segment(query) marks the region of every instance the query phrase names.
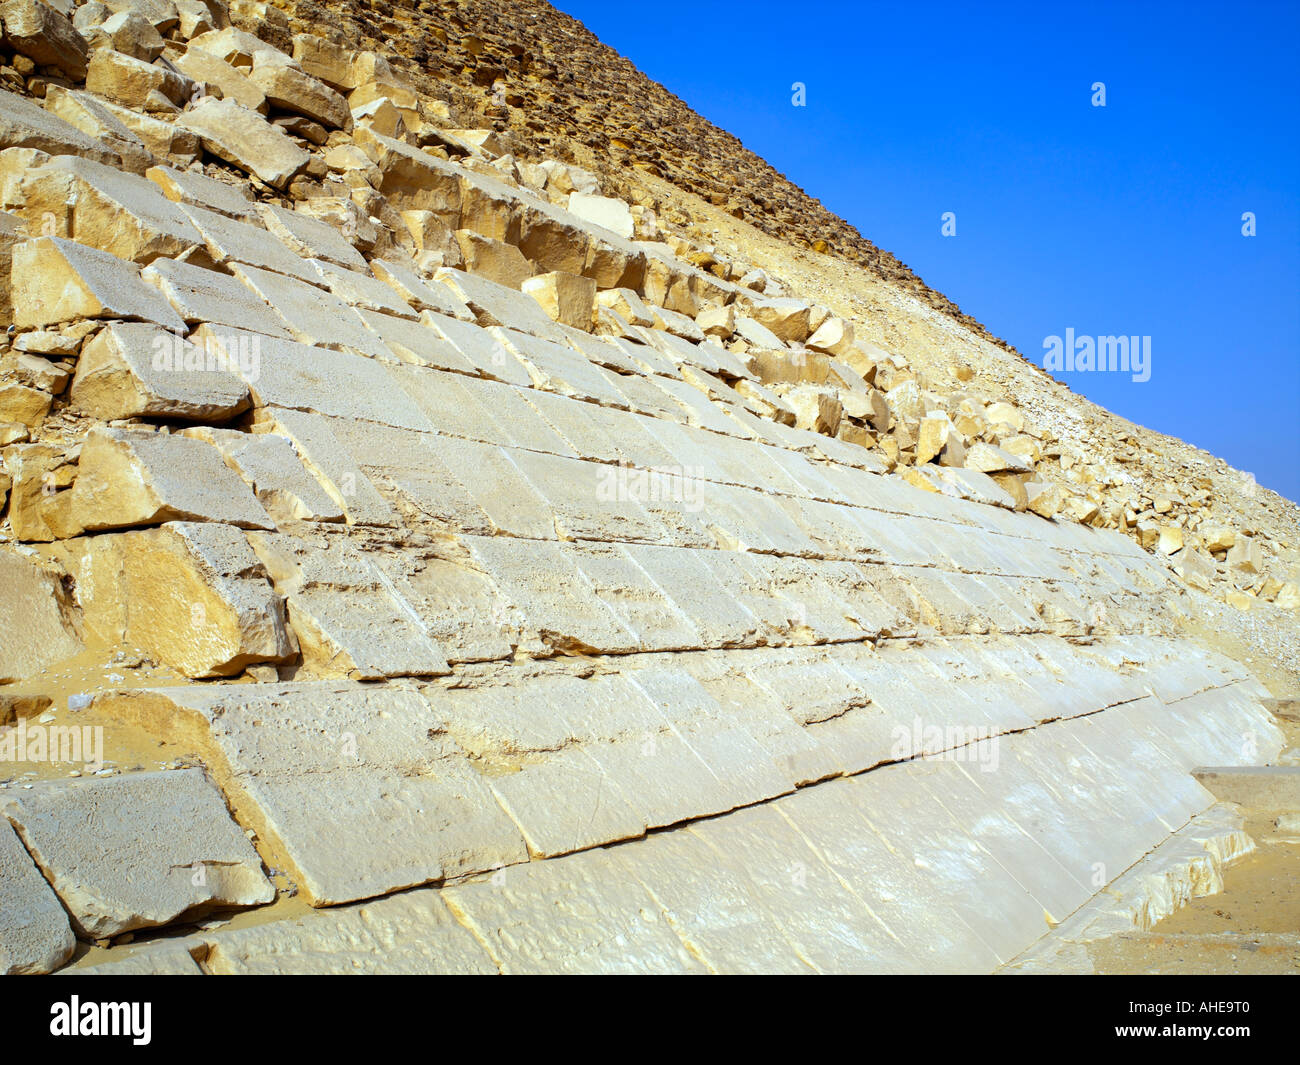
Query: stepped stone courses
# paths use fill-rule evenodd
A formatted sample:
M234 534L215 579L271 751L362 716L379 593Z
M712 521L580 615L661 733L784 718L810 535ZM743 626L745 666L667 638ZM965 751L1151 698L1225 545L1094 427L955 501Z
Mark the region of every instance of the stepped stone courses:
M1209 480L1188 492L1110 475L1072 449L1067 422L965 364L939 373L925 340L878 346L879 326L714 240L701 224L714 208L814 253L862 265L907 303L905 317L952 332L968 354L993 351L979 325L712 127L547 6L492 0L370 10L184 0L79 5L70 17L33 0L5 0L0 96L0 254L14 330L0 339L0 602L24 623L0 647L0 752L15 719L103 725L110 765L70 780L62 766L23 787L0 761L0 971L44 972L66 965L78 939L97 943L92 972L987 972L1025 957L1053 926L1089 911L1099 863L1116 876L1214 804L1189 770L1276 758L1283 745L1259 680L1188 633L1205 604L1255 610L1289 632L1300 604L1292 528L1213 514ZM87 694L56 691L54 668L88 657L111 672ZM227 912L271 904L265 921L232 929ZM297 894L313 909L286 917L275 908Z

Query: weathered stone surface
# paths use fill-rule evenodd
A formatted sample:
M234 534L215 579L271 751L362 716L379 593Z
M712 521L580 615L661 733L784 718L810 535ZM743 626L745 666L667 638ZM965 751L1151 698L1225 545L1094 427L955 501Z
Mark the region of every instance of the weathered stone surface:
M288 921L210 935L206 969L216 975L352 975L363 974L414 975L495 975L499 971L473 935L455 919L436 890L408 892L356 906L335 908Z
M552 271L525 280L522 284L522 291L533 297L552 320L588 333L593 329L596 283L587 278L559 271Z
M120 161L118 156L93 138L24 97L8 92L0 91L0 150L15 147L37 149L53 155L66 154L78 155L106 164L115 164Z
M88 436L82 450L77 479L72 490L72 515L79 525L89 531L162 523L169 520L223 522L245 528L272 528L273 523L245 483L223 461L213 446L182 436L96 427Z
M66 89L61 86L51 85L46 89L45 104L46 110L60 117L78 129L102 142L121 158L123 169L141 175L154 161L150 147L107 105L88 93Z
M251 906L273 901L275 891L262 872L260 859L239 827L231 821L220 794L197 768L172 772L144 773L41 783L8 799L3 809L64 904L79 935L98 938L169 923L184 913L198 913L215 906Z
M0 973L7 975L48 973L58 968L71 957L76 943L67 914L7 820L0 818Z
M37 559L6 549L0 552L0 596L7 616L22 622L11 626L0 650L0 683L7 683L40 673L55 663L78 653L83 645L74 623L76 608L62 583L60 572Z
M397 676L433 676L451 672L444 655L406 604L389 591L384 578L375 567L339 539L307 551L298 540L281 536L253 537L253 547L271 575L277 590L289 599L290 621L308 668L319 676L343 676L364 681Z
M265 226L289 247L291 251L306 258L318 259L356 271L365 272L369 269L364 258L334 227L302 212L260 203L257 210Z
M225 688L175 688L97 699L95 707L120 720L146 724L199 747L241 819L288 859L290 872L313 905L336 905L467 873L498 868L526 859L523 841L429 703L415 692L331 683ZM335 812L325 821L319 815L322 804Z
M265 569L249 547L244 534L231 526L210 523L170 522L159 529L88 538L81 547L78 580L79 597L88 623L112 644L141 648L155 660L191 677L232 676L259 662L283 662L296 652L287 626L283 600L273 592Z
M144 269L142 279L160 290L173 308L187 323L208 323L236 327L284 339L290 339L290 333L280 318L264 303L231 275L169 259L159 259Z
M206 440L218 448L226 460L254 490L258 499L277 522L306 521L340 522L344 520L343 511L314 476L308 472L288 438L270 433L248 433L204 427L186 430L187 434Z
M288 136L256 112L233 101L205 97L177 117L177 123L200 138L205 149L275 188L283 188L309 164L311 155L297 146Z
M30 231L49 236L75 238L78 243L109 252L117 257L145 264L158 257L179 255L201 244L199 235L183 212L145 178L127 174L95 162L75 157L58 157L27 175L21 186Z
M616 198L591 195L576 191L570 194L567 205L568 210L579 217L614 233L627 240L631 240L634 234L634 226L629 204Z
M111 323L84 344L69 395L74 406L94 416L110 420L146 416L202 421L223 421L246 409L250 402L247 386L214 350L189 342L153 324Z
M127 318L152 322L181 333L186 325L160 293L140 280L138 267L111 254L57 237L42 237L15 245L13 255L13 297L15 321L19 326L37 326L79 318Z
M201 207L236 219L247 220L252 218L255 205L243 189L213 179L190 170L179 170L172 167L156 166L146 171L145 176L159 186L165 196L175 202Z

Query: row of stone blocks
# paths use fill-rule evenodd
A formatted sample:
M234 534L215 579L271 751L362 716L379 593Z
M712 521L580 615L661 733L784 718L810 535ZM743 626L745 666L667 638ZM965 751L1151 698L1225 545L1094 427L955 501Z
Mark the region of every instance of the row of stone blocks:
M649 662L611 678L531 678L517 692L369 692L287 688L240 697L182 689L113 697L112 713L174 729L209 730L213 763L238 816L255 822L317 904L410 890L289 920L150 943L100 972L136 972L985 972L1007 963L1214 800L1187 773L1196 763L1240 764L1275 752L1279 737L1258 702L1259 687L1221 659L1194 658L1167 641L1127 643L1082 652L1045 639L1035 648L1076 671L1052 682L1071 699L1054 720L1034 722L998 699L1006 678L988 678L981 724L993 720L991 734L968 731L980 685L927 683L916 660L897 662L900 690L872 687L880 698L797 726L803 745L769 729L741 683L773 695L772 683L799 675L789 667L752 671L741 652L722 686L745 704L726 711L718 700L688 722L681 673ZM656 723L624 704L664 684L676 686ZM1116 658L1130 662L1129 697L1100 709L1121 689L1110 666ZM353 764L340 765L335 742L350 727L360 742ZM1088 696L1088 681L1106 678L1116 689ZM956 641L943 653L964 659L972 641ZM952 692L971 692L959 711L943 701ZM909 741L920 756L891 761ZM693 682L706 693L721 690L716 680ZM582 684L600 697L579 703Z
M1131 638L1081 647L1046 636L1031 640L955 640L917 648L779 649L595 660L582 669L540 665L421 687L332 684L214 685L99 695L94 712L199 753L236 815L315 906L332 906L443 882L443 891L379 904L378 913L450 903L458 919L443 930L474 937L503 968L741 965L743 950L713 956L677 942L681 927L726 939L735 920L827 921L852 902L851 938L797 935L799 946L779 967L988 968L1008 960L1119 872L1212 800L1187 773L1193 765L1251 763L1277 749L1279 737L1258 702L1259 688L1227 660L1188 653L1172 640ZM167 923L204 904L247 905L268 901L260 865L202 775L189 771L36 785L4 808L84 935ZM19 851L6 857L6 951L24 948L48 969L72 944L59 908ZM616 945L628 926L643 932L644 906L618 893L639 882L671 915L647 943ZM756 895L713 928L714 905L731 893L775 890L780 869L790 876L784 907ZM560 897L593 910L553 923L534 920ZM788 929L742 963L767 967ZM355 919L348 911L306 922L324 932ZM272 926L265 934L288 944L299 933ZM439 947L425 943L425 964L440 966ZM820 884L810 898L801 894L804 875Z

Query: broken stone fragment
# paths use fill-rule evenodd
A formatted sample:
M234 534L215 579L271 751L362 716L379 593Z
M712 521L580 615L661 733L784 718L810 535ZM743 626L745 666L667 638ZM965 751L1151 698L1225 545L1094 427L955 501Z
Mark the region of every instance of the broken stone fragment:
M168 924L183 915L199 916L215 907L245 907L271 903L276 893L263 872L260 858L239 826L232 821L221 796L200 769L39 782L10 799L3 809L67 910L79 935L95 939Z
M192 46L173 60L178 69L196 82L212 86L219 91L221 97L254 112L265 114L269 107L263 91L242 71L199 47Z
M0 975L47 974L62 966L73 954L76 944L65 910L7 820L0 816Z
M308 166L312 159L310 153L298 147L291 138L257 113L232 101L205 97L176 118L177 123L198 136L206 150L278 189L282 189Z
M1246 573L1261 573L1264 568L1264 557L1257 540L1248 536L1237 536L1232 546L1228 551L1226 559L1228 567Z
M551 271L525 280L522 285L522 291L533 297L551 319L559 323L587 332L593 329L596 287L595 282L585 277L561 271Z
M834 317L828 317L807 340L808 347L817 351L843 357L855 349L853 324L845 319Z
M151 22L135 11L123 10L111 16L97 27L98 32L108 39L113 49L150 64L161 55L164 49L164 39Z
M88 44L68 18L53 7L37 0L6 0L0 7L0 17L3 21L5 43L16 52L29 58L39 66L54 67L73 81L82 81L87 75Z
M267 53L262 53L256 58L250 79L264 95L267 101L274 106L312 119L331 129L339 129L346 133L352 129L352 116L347 100L320 80L282 61L266 61Z
M252 220L256 204L251 200L247 188L221 182L190 170L182 170L165 166L154 166L146 171L145 176L159 186L166 198L174 202L200 207L243 221Z
M248 407L250 400L247 384L227 366L226 357L151 324L111 323L84 345L69 395L74 406L94 416L108 420L142 417L164 417L198 421L225 421Z
M288 661L298 650L287 627L283 599L273 591L265 570L238 529L215 523L172 522L151 530L90 537L76 544L78 585L87 623L110 643L139 649L188 677L200 678L237 675L255 663Z
M178 112L180 106L193 96L197 86L192 80L161 62L147 62L109 48L99 48L91 56L86 77L86 89L103 96L125 107L151 112Z
M156 524L172 520L225 522L243 528L270 529L274 523L243 480L225 464L220 454L212 445L181 436L98 427L92 429L83 446L71 503L73 519L88 531Z
M16 245L13 252L13 295L15 322L20 326L37 326L83 318L127 318L154 322L176 332L184 332L185 324L157 290L141 281L137 266L106 252L57 237L42 237Z

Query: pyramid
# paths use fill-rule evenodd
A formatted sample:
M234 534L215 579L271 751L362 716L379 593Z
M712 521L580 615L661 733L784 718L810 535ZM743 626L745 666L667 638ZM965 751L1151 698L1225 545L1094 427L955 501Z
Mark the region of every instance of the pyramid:
M1269 701L1295 679L1296 626L1296 508L1207 454L1114 417L1060 387L908 270L546 4L496 2L356 7L213 0L5 1L0 96L0 297L9 327L0 357L0 598L8 618L0 670L0 972L50 972L74 965L108 973L986 972L1077 964L1070 950L1094 931L1164 912L1254 844L1195 768L1266 766L1288 746Z

